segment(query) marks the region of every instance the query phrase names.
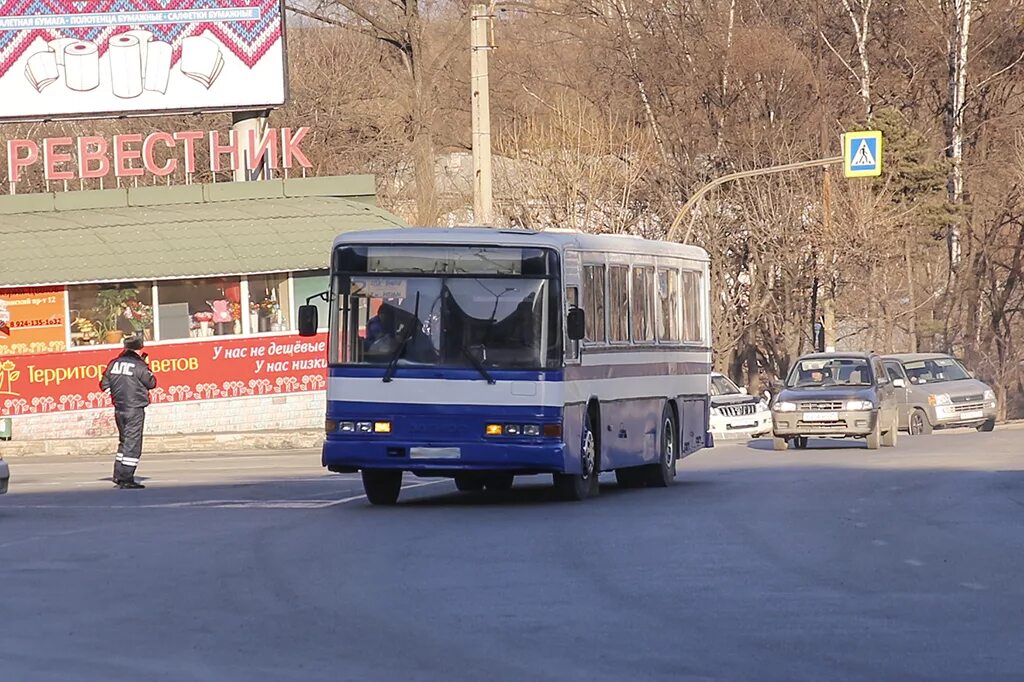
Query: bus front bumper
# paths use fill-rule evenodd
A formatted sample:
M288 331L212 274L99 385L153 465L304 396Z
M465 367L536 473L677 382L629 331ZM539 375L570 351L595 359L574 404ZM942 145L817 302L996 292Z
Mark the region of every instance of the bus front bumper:
M364 469L397 469L425 475L441 475L472 471L505 471L523 473L544 473L567 472L571 465L567 463L565 444L559 440L527 442L485 442L476 441L448 442L441 444L353 436L347 437L328 437L323 444L322 465L332 471L352 472Z

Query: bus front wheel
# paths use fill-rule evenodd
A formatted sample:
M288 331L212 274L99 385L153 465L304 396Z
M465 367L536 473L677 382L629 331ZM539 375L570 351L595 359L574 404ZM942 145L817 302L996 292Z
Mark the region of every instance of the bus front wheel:
M361 475L365 494L370 503L376 505L396 505L401 489L402 477L402 471L380 470L363 470Z
M600 443L599 424L592 414L592 409L588 409L585 414L584 425L581 441L580 462L580 474L554 474L554 484L558 495L561 499L569 501L579 501L597 494L599 490L600 452Z

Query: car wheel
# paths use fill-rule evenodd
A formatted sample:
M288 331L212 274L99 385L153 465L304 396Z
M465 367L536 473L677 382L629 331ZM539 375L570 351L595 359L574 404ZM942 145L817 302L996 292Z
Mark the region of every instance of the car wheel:
M910 435L928 435L932 433L932 426L924 410L917 408L911 414L909 418L909 428L908 430Z
M898 416L894 416L892 422L888 431L881 436L881 445L885 447L895 447L898 439Z
M777 451L785 451L788 447L788 443L787 439L778 437L773 437L773 449Z
M372 505L393 505L397 503L401 487L402 477L402 471L380 470L363 470L361 475L365 494Z
M995 419L991 418L976 427L979 432L993 432L995 425Z
M881 428L880 424L882 416L878 415L875 420L875 425L871 433L866 437L867 448L874 451L880 447L881 435Z

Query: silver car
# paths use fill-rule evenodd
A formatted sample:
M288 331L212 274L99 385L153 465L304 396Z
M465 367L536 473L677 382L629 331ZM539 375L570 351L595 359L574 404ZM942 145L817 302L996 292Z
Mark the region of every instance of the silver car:
M0 494L6 493L8 489L10 475L9 472L9 468L6 462L0 456Z
M975 427L980 431L990 431L994 428L997 412L997 404L994 392L988 385L978 380L957 360L947 355L916 353L883 356L883 362L890 377L905 379L905 387L897 391L899 410L900 428L913 435L930 433L934 429L957 427Z

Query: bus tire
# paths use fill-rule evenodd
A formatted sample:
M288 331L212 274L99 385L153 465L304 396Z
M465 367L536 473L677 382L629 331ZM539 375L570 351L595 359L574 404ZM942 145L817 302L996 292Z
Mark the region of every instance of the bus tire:
M396 504L400 493L402 480L402 471L384 470L369 470L363 469L361 475L365 494L370 503L376 505L392 505Z
M584 425L581 441L581 458L580 465L582 471L578 474L553 474L554 484L558 497L566 501L580 501L598 493L599 487L598 481L600 468L600 438L599 421L596 415L596 407L592 405L587 408L584 420Z
M455 474L454 479L456 487L460 492L473 492L482 490L484 487L484 481L480 476L468 473L466 474Z
M513 487L514 481L514 474L504 473L494 473L486 476L482 482L488 491L508 491Z
M676 462L678 455L678 445L679 435L678 422L672 405L667 403L664 407L660 423L659 444L659 461L654 464L646 465L647 483L650 487L667 487L673 483L676 475Z

